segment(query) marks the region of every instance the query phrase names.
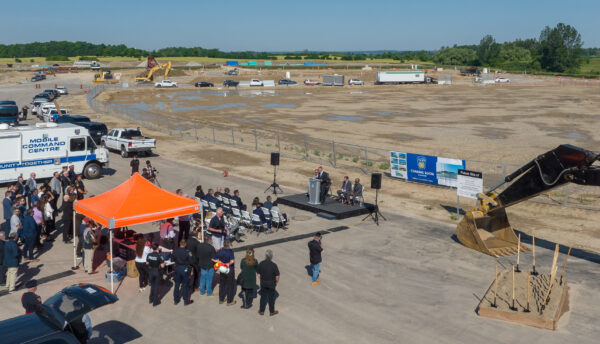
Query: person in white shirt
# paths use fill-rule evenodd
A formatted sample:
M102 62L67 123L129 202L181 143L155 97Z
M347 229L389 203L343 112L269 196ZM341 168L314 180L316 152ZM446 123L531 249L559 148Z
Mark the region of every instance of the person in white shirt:
M135 264L137 269L139 273L139 291L143 292L148 284L149 271L146 262L147 255L152 252L151 248L146 244L146 239L143 237L137 240L136 247L136 251Z

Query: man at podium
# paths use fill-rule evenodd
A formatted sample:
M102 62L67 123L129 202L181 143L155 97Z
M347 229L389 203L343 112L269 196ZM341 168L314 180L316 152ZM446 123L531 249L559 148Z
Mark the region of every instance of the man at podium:
M320 184L320 196L319 198L322 204L324 204L326 199L327 194L331 185L331 181L328 175L328 173L323 170L322 166L319 166L318 170L317 168L318 173L315 179L319 179L321 183Z

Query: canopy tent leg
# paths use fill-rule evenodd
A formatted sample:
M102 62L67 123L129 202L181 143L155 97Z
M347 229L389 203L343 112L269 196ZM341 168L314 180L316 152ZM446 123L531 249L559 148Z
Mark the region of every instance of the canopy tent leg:
M72 270L76 270L79 268L77 264L77 260L76 251L77 246L76 227L76 211L73 211L72 228L73 226L73 259L74 259L73 263ZM66 227L65 230L67 230Z
M113 233L112 229L109 229L110 253L110 274L111 288L111 292L114 293L114 281L113 277L114 273L113 264Z

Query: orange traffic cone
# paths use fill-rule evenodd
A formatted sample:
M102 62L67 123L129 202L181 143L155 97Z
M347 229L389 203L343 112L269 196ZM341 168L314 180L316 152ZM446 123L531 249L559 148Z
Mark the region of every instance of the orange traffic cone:
M223 177L228 177L229 175L228 171L223 171Z

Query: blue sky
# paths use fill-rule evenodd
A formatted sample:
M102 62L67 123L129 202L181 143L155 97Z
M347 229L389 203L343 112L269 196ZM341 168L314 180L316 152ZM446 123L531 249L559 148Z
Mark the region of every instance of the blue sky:
M100 1L80 0L22 0L3 2L0 24L0 44L55 40L86 41L95 43L122 44L144 49L156 49L169 46L199 46L224 50L291 51L308 49L333 51L380 50L434 50L442 46L478 43L483 35L491 34L500 42L522 38L538 37L544 25L553 26L559 22L573 25L581 33L585 47L600 47L599 1L581 0L571 2L552 0L459 1L423 0L419 1L383 0L360 1L352 0L293 1L285 0L228 0L206 1L178 0L162 1L104 0Z

